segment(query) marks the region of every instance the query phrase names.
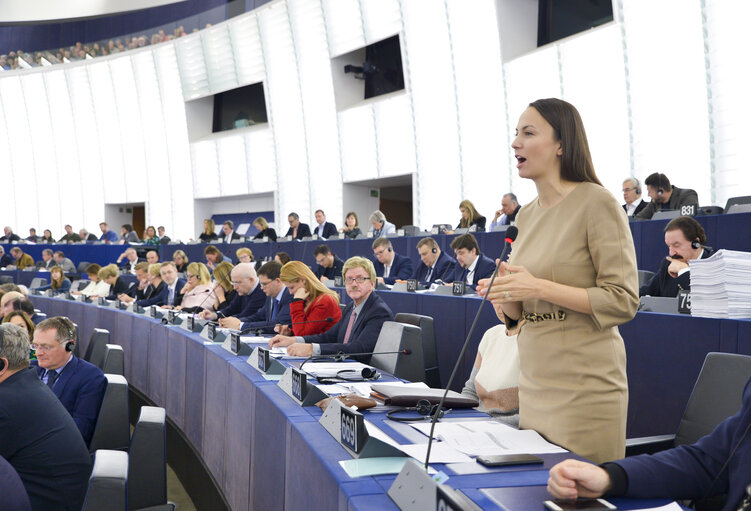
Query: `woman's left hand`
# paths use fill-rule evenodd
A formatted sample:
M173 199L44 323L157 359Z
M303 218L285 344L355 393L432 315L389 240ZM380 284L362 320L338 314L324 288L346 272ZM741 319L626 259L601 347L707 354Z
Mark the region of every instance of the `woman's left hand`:
M518 302L528 300L540 299L543 280L535 277L523 266L506 266L506 275L497 277L492 286L487 292L488 299L495 304L499 303Z

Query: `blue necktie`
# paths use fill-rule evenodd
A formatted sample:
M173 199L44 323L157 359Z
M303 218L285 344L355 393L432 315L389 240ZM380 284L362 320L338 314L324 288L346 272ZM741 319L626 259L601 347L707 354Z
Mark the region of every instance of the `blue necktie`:
M55 370L48 370L47 373L47 385L51 390L59 376L59 373Z
M273 321L274 320L277 313L277 308L278 302L275 298L273 299L272 300L272 304L271 315L270 320Z

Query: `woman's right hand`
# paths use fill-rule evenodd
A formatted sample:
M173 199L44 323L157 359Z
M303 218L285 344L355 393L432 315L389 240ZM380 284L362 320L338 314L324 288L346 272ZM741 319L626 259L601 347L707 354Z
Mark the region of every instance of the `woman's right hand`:
M220 285L214 289L214 293L219 303L225 302L226 298L226 297L224 288Z
M295 299L301 299L306 300L309 295L309 293L305 287L302 286L296 290L294 296Z

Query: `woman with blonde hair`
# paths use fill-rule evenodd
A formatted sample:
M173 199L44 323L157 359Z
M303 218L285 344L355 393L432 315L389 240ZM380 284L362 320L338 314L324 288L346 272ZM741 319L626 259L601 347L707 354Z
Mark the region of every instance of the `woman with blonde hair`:
M109 300L115 300L120 296L126 294L130 287L128 283L119 276L119 270L116 264L110 264L100 269L98 275L99 280L103 281L110 286L109 296L105 297ZM100 295L89 295L93 297Z
M107 283L102 280L100 280L98 274L101 268L98 264L94 263L85 268L90 281L86 287L79 291L74 291L70 293L73 295L96 296L105 296L109 295L110 287Z
M223 261L217 265L213 272L213 276L216 283L214 287L214 293L216 297L214 308L216 311L220 311L229 305L236 294L231 283L231 272L233 268L232 264L226 261Z
M313 273L308 266L299 261L290 261L281 268L280 278L293 296L293 300L290 304L290 310L292 321L291 329L281 325L275 330L282 335L293 335L297 336L312 335L325 332L341 319L341 313L338 294L325 286ZM325 318L334 318L329 323Z
M486 218L479 213L471 201L467 200L463 200L460 204L459 207L462 217L457 227L458 228L469 228L474 225L476 226L476 231L481 232L485 231Z
M188 256L186 254L183 250L176 250L173 254L172 259L175 264L178 273L186 273L189 262Z
M255 259L253 253L251 249L247 247L242 247L235 252L239 262L244 263L252 263Z
M62 268L59 266L53 266L50 270L50 284L38 287L37 290L41 291L52 290L54 294L68 292L71 286L71 281L65 277Z
M218 239L218 237L215 231L215 223L213 219L204 219L203 227L204 226L203 232L199 236L200 241L206 243Z
M276 242L277 240L277 234L275 229L271 228L264 217L257 217L253 222L253 224L259 232L253 239L262 239L263 237L267 237L269 241Z
M208 269L205 264L194 262L187 265L187 281L180 292L183 296L181 305L176 307L177 309L193 313L204 309L213 311L216 298Z

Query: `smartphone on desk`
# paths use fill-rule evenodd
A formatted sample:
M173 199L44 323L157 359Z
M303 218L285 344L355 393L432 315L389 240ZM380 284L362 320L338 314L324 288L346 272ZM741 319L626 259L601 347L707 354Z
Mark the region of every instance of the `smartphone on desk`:
M494 467L511 465L534 464L542 464L543 460L541 458L527 454L514 454L512 455L497 455L479 456L476 458L477 462L487 467Z
M545 508L551 511L572 511L576 510L599 511L612 511L618 508L604 499L585 499L567 500L557 499L555 500L549 500L544 502Z

